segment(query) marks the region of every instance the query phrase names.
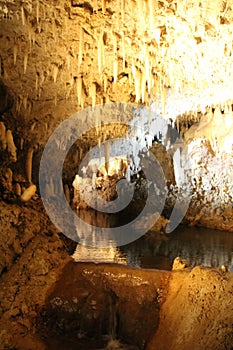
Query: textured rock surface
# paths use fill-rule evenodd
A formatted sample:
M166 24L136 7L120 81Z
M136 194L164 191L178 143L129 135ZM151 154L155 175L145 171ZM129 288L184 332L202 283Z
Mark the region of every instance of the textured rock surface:
M6 204L1 201L0 203L1 211L1 234L0 239L1 255L0 270L1 268L0 291L0 345L1 349L43 349L38 345L34 344L33 335L35 332L35 320L37 316L38 309L44 304L47 293L59 276L61 268L64 264L69 259L66 246L60 238L56 230L49 221L43 210L41 203L34 203L28 206L20 207L14 204Z
M203 349L232 349L233 336L232 323L233 318L232 297L233 299L232 288L233 278L232 274L227 274L214 270L196 267L190 272L173 272L170 279L168 292L166 300L161 309L159 326L154 336L147 346L147 350L161 349L162 350L171 349L184 350L192 349L196 350Z

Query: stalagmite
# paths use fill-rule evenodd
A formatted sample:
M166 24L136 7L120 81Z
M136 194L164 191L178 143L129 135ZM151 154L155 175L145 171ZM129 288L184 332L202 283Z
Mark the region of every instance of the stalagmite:
M13 177L13 173L11 169L9 168L7 168L4 175L7 181L7 186L10 191L12 191L12 185Z
M5 150L7 145L6 138L6 128L3 122L0 122L0 144L1 150Z
M221 271L224 272L228 272L228 268L224 265L221 266Z
M21 187L19 183L16 183L14 187L14 191L17 196L21 196L22 192Z
M35 194L37 189L36 185L33 184L31 185L27 188L25 190L20 197L20 198L22 202L26 202L30 200Z
M33 152L34 152L33 148L29 148L28 152L27 152L25 168L26 172L26 176L29 183L31 183L32 179L32 168Z
M6 140L8 152L9 152L11 156L11 160L14 162L18 161L17 160L17 149L14 143L13 136L11 130L7 130L6 135Z
M16 44L15 44L13 48L13 57L14 67L16 65L17 57L18 48Z

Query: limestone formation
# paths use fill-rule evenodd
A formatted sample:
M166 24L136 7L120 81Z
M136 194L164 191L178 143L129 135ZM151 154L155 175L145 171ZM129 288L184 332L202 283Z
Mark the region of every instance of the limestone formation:
M12 162L16 162L17 160L17 149L15 145L13 137L12 132L11 130L7 130L6 133L6 139L7 149L9 153L10 157L10 159Z
M3 122L0 122L0 148L1 150L5 150L7 145L6 140L6 128Z
M172 270L181 270L185 269L188 265L186 260L179 258L181 257L176 257L173 262Z
M23 202L28 202L35 194L37 189L35 185L33 184L31 185L23 191L22 195L20 196L20 200Z

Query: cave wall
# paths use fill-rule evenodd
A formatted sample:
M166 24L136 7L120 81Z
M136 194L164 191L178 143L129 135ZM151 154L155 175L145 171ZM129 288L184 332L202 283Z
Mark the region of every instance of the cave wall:
M12 134L14 142L13 151L9 147L8 154L17 153L17 162L1 152L2 163L5 167L2 174L4 191L9 195L12 191L8 176L13 177L14 195L20 189L27 188L32 181L38 182L38 168L43 147L57 125L74 113L87 107L110 102L134 103L148 107L152 101L156 101L155 108L167 121L170 117L176 129L181 132L189 146L188 151L182 150L180 158L189 156L191 160L188 165L183 161L178 172L186 174L186 178L180 185L185 191L189 186L194 193L192 210L187 217L188 222L231 230L232 194L230 172L226 169L231 167L231 154L221 154L212 147L213 139L217 140L219 148L225 145L224 140L228 137L231 146L232 115L226 106L231 105L231 66L232 4L219 1L210 3L204 0L197 5L193 2L121 1L57 1L47 2L27 0L22 2L1 0L0 7L1 34L0 38L1 58L1 121ZM226 120L216 111L215 124L206 113L206 106L216 106L219 102L228 114ZM85 138L79 145L79 149L87 149L97 142L95 133L88 142ZM169 167L165 173L174 184L174 173ZM75 163L80 161L81 155L79 151L71 156ZM213 222L217 215L222 217L221 222ZM35 194L35 188L31 188L30 198ZM192 109L197 114L193 119ZM222 84L221 73L225 78ZM9 174L9 167L14 173ZM206 131L209 127L213 132ZM80 125L86 121L80 120ZM227 166L220 167L219 163ZM224 131L228 127L228 134Z

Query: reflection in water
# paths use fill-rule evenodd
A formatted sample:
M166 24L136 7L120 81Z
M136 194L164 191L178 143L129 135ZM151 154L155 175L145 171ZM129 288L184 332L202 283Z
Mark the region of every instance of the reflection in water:
M168 236L161 235L155 232L150 232L136 241L121 247L95 248L78 245L73 256L76 261L111 262L125 264L145 268L152 268L170 270L175 257L179 256L187 260L190 266L200 265L204 266L219 267L223 264L228 267L228 270L233 272L233 235L232 233L202 228L194 228L181 226ZM112 220L111 216L101 213L97 213L94 217L92 212L84 211L79 215L88 222L94 224L102 225L106 227L112 226L116 226L116 217ZM93 240L95 238L93 232Z
M89 247L81 245L77 245L76 249L73 255L73 257L77 262L81 262L92 261L97 263L106 262L125 264L127 264L127 262L126 255L120 252L119 248L114 247L104 248L99 248Z
M128 260L126 263L146 268L171 269L172 263L175 257L179 256L187 260L190 266L200 265L204 266L219 267L223 264L227 266L230 271L233 271L233 233L225 232L210 229L200 228L193 228L180 226L164 240L156 241L153 236L157 235L156 233L148 234L130 245L121 248Z

